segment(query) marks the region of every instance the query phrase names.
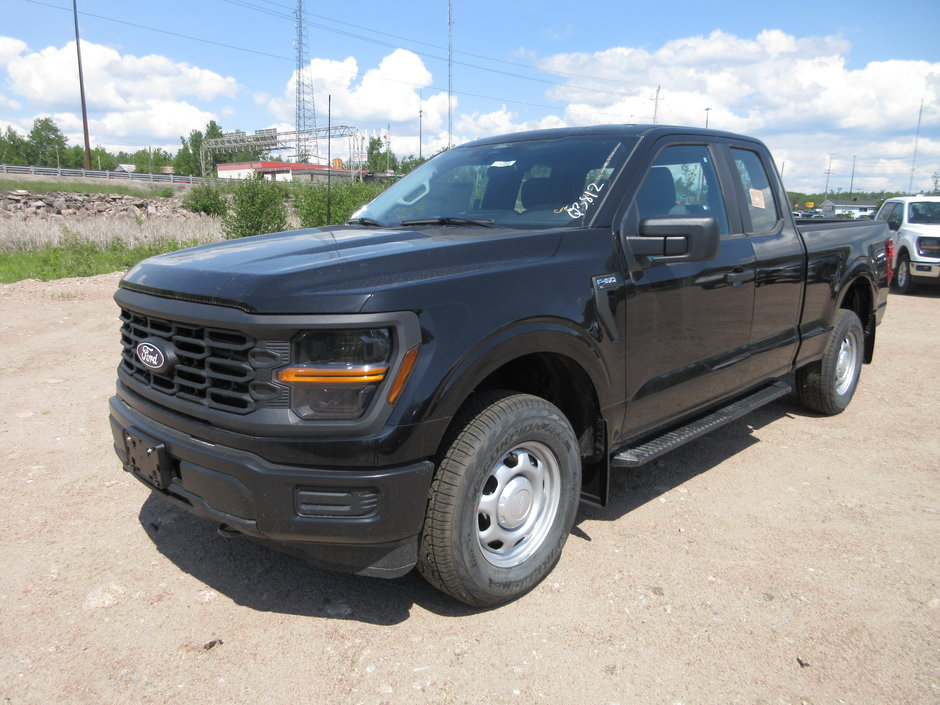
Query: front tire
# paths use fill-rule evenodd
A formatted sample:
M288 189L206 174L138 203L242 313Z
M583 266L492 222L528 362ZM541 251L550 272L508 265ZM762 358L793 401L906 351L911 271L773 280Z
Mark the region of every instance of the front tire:
M830 337L821 360L799 369L796 373L797 392L800 402L809 410L828 415L835 415L845 410L854 395L859 378L864 351L864 336L861 324L856 313L841 308L837 313Z
M560 410L542 398L507 392L485 393L472 398L455 421L456 430L432 481L424 527L420 539L418 569L433 586L467 604L479 607L495 606L517 598L535 587L555 567L574 521L580 496L581 473L579 447L572 427Z
M898 262L895 274L895 281L898 292L905 295L913 293L915 287L911 275L910 260L906 252L902 252L898 258Z

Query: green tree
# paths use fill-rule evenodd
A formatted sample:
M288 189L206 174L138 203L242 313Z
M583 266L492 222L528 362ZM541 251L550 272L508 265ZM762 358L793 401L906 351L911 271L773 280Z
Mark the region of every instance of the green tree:
M61 156L67 146L67 139L52 119L45 116L45 118L35 118L31 131L27 137L27 157L30 164L34 166L56 167L60 162Z
M410 155L401 159L399 164L400 172L404 174L408 173L427 161L427 158L420 158Z
M382 138L376 137L371 137L367 149L367 161L366 170L374 172L397 171L399 167L398 159Z
M222 229L228 239L286 230L288 226L283 189L275 182L263 179L259 173L253 177L245 180L235 186L229 210L222 218Z
M130 163L134 164L137 173L160 173L162 167L171 165L173 161L173 157L167 151L158 147L156 148L147 148L141 149L131 155Z
M29 164L28 149L28 141L8 126L5 132L0 137L0 163L24 166Z

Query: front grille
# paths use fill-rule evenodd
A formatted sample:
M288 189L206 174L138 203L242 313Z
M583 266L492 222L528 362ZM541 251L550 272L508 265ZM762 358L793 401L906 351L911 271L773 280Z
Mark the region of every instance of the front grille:
M252 357L259 357L255 339L239 331L183 323L145 315L122 308L121 314L123 346L121 368L141 384L170 396L207 407L239 414L246 414L256 409L258 403L252 390L263 385L255 384L256 370L251 363ZM180 361L167 373L156 373L142 364L135 354L136 346L145 339L154 337L169 341Z

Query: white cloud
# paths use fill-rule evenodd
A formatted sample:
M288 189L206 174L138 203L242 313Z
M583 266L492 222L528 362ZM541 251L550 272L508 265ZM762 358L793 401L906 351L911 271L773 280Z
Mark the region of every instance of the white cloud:
M14 38L4 36L0 36L0 68L4 68L14 59L18 57L28 49L28 45L21 40Z
M208 101L222 96L231 97L237 93L238 85L234 78L155 55L140 57L120 53L112 48L82 40L82 61L86 98L90 111L110 111L133 110L151 100L176 100L186 95ZM42 109L69 109L78 101L78 76L75 44L73 40L62 47L48 47L40 51L15 56L6 64L12 91Z
M940 123L940 62L898 60L874 62L853 70L846 67L851 45L839 35L798 38L777 30L765 30L753 38L740 38L717 30L709 35L672 40L651 51L627 47L615 47L592 53L557 54L537 62L545 70L575 75L547 92L549 98L566 102L565 120L573 125L606 122L651 122L656 109L658 122L703 127L707 112L710 127L755 135L780 145L788 158L788 185L791 176L800 182L795 188L803 191L813 185L824 188L826 165L818 162L831 152L844 160L857 156L854 189L907 188L907 181L902 178L905 167L910 173L914 134L920 103L924 100L923 128L918 149L926 176L940 168L940 162L933 155L940 143L934 136ZM931 186L928 177L921 188ZM660 100L653 102L658 88Z
M441 92L424 98L421 90L430 85L432 76L419 57L410 50L397 49L382 59L377 67L362 72L356 59L351 56L342 61L314 58L307 67L314 89L314 102L318 127L326 126L327 104L330 99L333 124L353 124L365 129L383 127L389 123L414 123L416 133L420 109L423 113L423 121L429 130L434 130L446 120L447 96ZM294 122L296 72L292 72L281 97L256 96L256 100L267 101L270 113L278 120Z

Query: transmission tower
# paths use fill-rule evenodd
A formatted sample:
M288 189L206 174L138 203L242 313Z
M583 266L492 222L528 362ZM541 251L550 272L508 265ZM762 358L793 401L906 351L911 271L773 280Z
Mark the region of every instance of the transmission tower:
M295 13L296 41L295 127L297 135L296 148L296 162L304 162L319 158L316 132L307 132L316 130L316 116L313 83L309 68L309 61L305 36L305 21L304 0L297 0Z

